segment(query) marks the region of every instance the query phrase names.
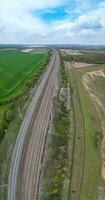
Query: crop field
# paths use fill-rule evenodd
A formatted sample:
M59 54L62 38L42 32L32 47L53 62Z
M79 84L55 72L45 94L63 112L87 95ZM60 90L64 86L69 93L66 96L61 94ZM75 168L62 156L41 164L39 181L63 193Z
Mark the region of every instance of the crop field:
M0 54L0 100L2 100L8 98L17 94L25 85L30 77L37 72L41 66L45 61L47 57L47 53L39 54L29 54L18 52L12 51L1 51Z
M47 65L50 57L47 51L42 53L36 52L32 54L30 53L25 53L17 51L1 50L0 53L0 185L7 185L12 153L14 146L15 141L23 118L29 105L32 100L32 99L35 94L35 87L39 79L46 68ZM3 186L5 187L0 187L0 199L6 200L7 198L7 186Z
M13 114L12 107L14 106L11 106L14 100L16 100L16 98L22 95L25 91L25 90L29 89L32 85L36 83L44 69L45 65L48 60L48 54L47 52L42 54L38 53L37 54L23 53L16 51L0 51L0 142L4 134L4 132L7 127L8 123L8 119L6 119L6 112L10 111L9 112L10 118L12 118L12 112Z

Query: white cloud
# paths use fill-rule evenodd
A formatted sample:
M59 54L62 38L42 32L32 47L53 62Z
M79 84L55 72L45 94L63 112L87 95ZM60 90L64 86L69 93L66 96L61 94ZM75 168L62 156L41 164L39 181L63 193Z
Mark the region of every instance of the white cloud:
M69 0L55 0L51 1L47 0L9 0L2 0L4 1L0 1L0 43L6 43L4 42L13 43L21 43L30 41L30 36L31 38L32 34L35 39L35 35L43 36L47 34L49 28L47 24L45 23L40 19L39 19L35 13L37 10L41 10L45 9L47 10L51 8L59 6L64 4ZM34 16L32 15L32 11L34 11ZM28 40L26 41L25 42L25 37ZM36 39L35 42L37 42Z
M98 8L88 12L88 13L84 15L80 15L77 19L72 21L69 19L57 22L56 24L55 22L55 26L54 30L56 30L56 35L58 35L59 41L62 41L62 43L75 43L98 44L105 44L105 3L100 3Z
M95 43L99 44L104 42L105 32L105 3L100 3L98 8L94 9L93 11L89 11L86 15L81 15L76 19L72 21L71 22L70 18L63 20L55 21L51 23L46 23L39 18L36 14L37 9L38 10L45 10L45 12L51 12L51 10L49 9L56 7L56 6L60 6L71 0L68 0L34 0L3 0L0 4L0 43ZM34 11L34 15L33 17L32 11Z

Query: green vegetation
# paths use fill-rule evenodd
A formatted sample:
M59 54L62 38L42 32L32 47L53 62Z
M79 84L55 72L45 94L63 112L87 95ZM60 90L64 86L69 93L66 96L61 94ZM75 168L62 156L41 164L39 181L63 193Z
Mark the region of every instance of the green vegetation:
M70 125L72 135L69 141L69 150L70 148L69 157L69 162L71 162L70 171L69 170L70 176L69 188L68 195L69 199L74 199L74 195L77 200L79 197L79 195L81 191L81 189L83 178L84 167L85 151L85 130L84 117L81 102L78 85L77 82L74 72L71 66L72 65L65 65L66 69L67 69L68 75L69 83L72 89L71 108L70 116L71 126Z
M29 54L12 51L1 51L0 54L0 76L1 74L0 83L0 110L0 143L10 122L11 122L14 116L14 105L18 97L21 96L30 88L35 85L47 64L48 60L48 55L47 53L39 54Z
M44 188L42 188L42 194L41 199L46 200L61 200L62 198L62 192L65 178L66 178L68 166L68 161L67 163L68 157L68 152L67 154L68 148L69 128L69 122L70 124L69 117L69 112L66 107L64 102L59 99L59 90L57 97L54 98L54 107L53 126L50 143L49 146L48 155L48 159L45 165L46 165L44 171ZM62 63L60 70L60 87L67 87L66 82L67 84L67 76L64 67L64 66Z
M48 57L47 53L39 54L31 54L12 51L1 51L0 54L0 94L0 100L1 100L12 97L13 95L13 97L22 90L29 79L32 78L33 74L35 74L39 72L39 68L41 71L41 66L42 68L45 63L45 62Z
M83 85L82 78L83 73L82 75L80 72L84 73L83 72L83 68L82 70L78 70L72 69L74 72L77 82L79 90L80 99L82 106L84 118L85 128L85 157L83 158L84 160L84 169L83 177L80 177L83 179L82 186L82 190L80 190L80 200L92 200L94 197L95 191L97 190L97 186L99 182L100 176L100 170L101 172L100 165L101 164L100 161L99 150L96 146L95 141L95 134L97 129L99 129L101 132L101 124L99 123L100 121L98 117L97 113L94 106ZM75 97L74 98L75 112L76 118L80 119L80 122L79 120L77 121L76 122L75 126L81 126L80 112L78 112L78 107L77 107L75 102L77 101ZM80 157L78 157L76 158L76 162L79 163L79 161L82 156L80 152ZM78 132L80 132L80 138L81 136L81 128L78 127ZM79 149L78 147L77 153L78 155L78 151L80 151L81 146ZM78 187L74 189L78 192ZM79 168L80 166L78 165L78 170L82 170ZM75 91L75 85L73 85ZM74 179L76 178L74 173ZM71 76L70 79L71 81Z
M69 141L69 158L68 163L71 159L70 171L70 175L66 179L64 187L65 191L64 192L64 200L69 199L88 200L99 199L103 199L104 197L105 179L104 175L105 175L105 134L105 77L105 52L86 52L82 51L83 54L79 55L67 55L65 56L61 55L65 63L65 67L68 73L69 82L71 89L72 94L71 99L70 122L70 134L73 133ZM77 69L73 66L74 62L82 62L96 64L90 67L82 68Z
M79 69L77 70L66 66L64 67L63 62L61 62L60 75L60 88L65 87L69 84L71 92L71 107L70 112L67 111L64 102L60 101L59 94L54 100L54 109L53 126L51 138L48 150L48 158L45 165L44 176L44 186L42 189L42 199L53 200L64 200L77 198L80 200L93 200L94 196L97 195L98 187L103 187L103 183L102 179L100 175L101 169L101 157L99 152L101 144L102 136L102 129L100 119L94 105L83 84L83 74L90 69L90 71L95 68ZM100 68L96 67L95 70ZM67 74L65 71L66 68Z
M32 100L32 99L35 94L35 86L37 87L38 82L48 63L52 52L48 52L41 54L40 53L36 54L23 53L15 51L0 51L0 76L1 74L0 83L0 185L3 185L8 184L8 178L11 160L11 157L15 142L19 129L20 126L23 118L29 105ZM0 187L0 199L3 200L7 200L7 188L5 185L4 187ZM20 111L22 116L22 120L19 114L19 109Z
M63 58L65 61L69 61L72 62L70 61L82 62L96 64L105 64L105 53L99 52L87 52L89 53L85 52L86 53L82 52L84 53L80 55L71 55L63 56Z
M74 191L75 191L74 195L77 195L79 188L79 184L75 187L77 180L76 175L78 178L78 173L80 174L81 170L80 161L82 159L84 159L83 174L80 191L79 199L82 200L92 200L97 197L101 199L102 199L103 195L103 189L105 186L105 180L104 182L101 176L101 166L102 168L101 153L102 149L101 144L103 138L103 134L102 125L105 119L105 113L104 109L105 103L104 104L105 94L104 88L105 80L104 75L100 72L105 72L104 66L102 65L95 67L82 68L78 69L73 68L73 63L71 63L69 68L68 71L70 83L71 84L73 93L72 94L72 109L75 115L70 117L75 117L74 118L74 128L75 132L77 129L77 133L75 136L75 147L74 151L76 152L76 156L74 152L74 163L71 171L73 180L71 185L70 186L70 190L71 192L71 188L73 192L72 186L73 184ZM93 72L94 70L95 72L94 78L93 80L90 74L90 79L86 81L86 82L90 88L90 91L92 91L92 96L93 94L97 97L98 101L97 102L101 102L103 107L100 108L100 103L97 105L94 98L92 99L89 93L83 83L83 76L87 73ZM82 127L81 109L79 112L78 98L78 94L80 99L82 111L83 113L84 122L85 152L84 157L81 153L82 143L81 145L81 140L83 140L82 131ZM70 143L70 147L74 147L71 142ZM72 196L70 195L71 199L73 199L73 194ZM73 121L71 118L70 118L72 123ZM87 77L89 78L89 74ZM77 171L76 173L76 169L77 167ZM102 153L105 154L105 152ZM78 88L78 92L77 91Z

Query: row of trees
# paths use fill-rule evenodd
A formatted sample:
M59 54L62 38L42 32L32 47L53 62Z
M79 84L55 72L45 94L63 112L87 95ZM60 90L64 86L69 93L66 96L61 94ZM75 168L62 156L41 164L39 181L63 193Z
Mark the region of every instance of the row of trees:
M95 52L90 52L92 53L88 52L90 53L84 53L80 55L67 55L63 57L65 61L66 60L67 62L67 60L70 61L83 62L95 64L105 64L105 53Z

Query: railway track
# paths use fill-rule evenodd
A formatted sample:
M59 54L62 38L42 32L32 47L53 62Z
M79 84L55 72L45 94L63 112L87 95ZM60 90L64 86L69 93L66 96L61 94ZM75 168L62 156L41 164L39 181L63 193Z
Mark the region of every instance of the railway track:
M72 145L71 159L72 163L70 169L70 180L69 189L68 200L79 200L81 194L83 181L84 171L85 153L85 130L84 117L81 103L79 91L77 80L74 72L72 67L70 63L66 63L66 69L67 69L70 76L72 75L73 80L75 87L75 91L77 106L75 109L75 104L72 96L72 100L73 113L74 129L74 134L72 140L73 144ZM81 131L78 135L78 128L82 129L81 130ZM79 127L77 127L77 122L79 125ZM76 113L79 112L79 115ZM75 110L78 109L78 111Z
M37 94L36 94L30 107L25 118L21 127L19 135L15 146L14 153L11 166L9 182L8 196L8 200L37 200L38 191L38 187L41 169L41 162L43 154L44 147L46 135L47 135L47 129L49 124L49 120L51 112L53 95L56 87L57 81L57 76L59 64L59 56L57 52L58 51L54 51L54 54L51 62L47 72L46 73L38 88Z

